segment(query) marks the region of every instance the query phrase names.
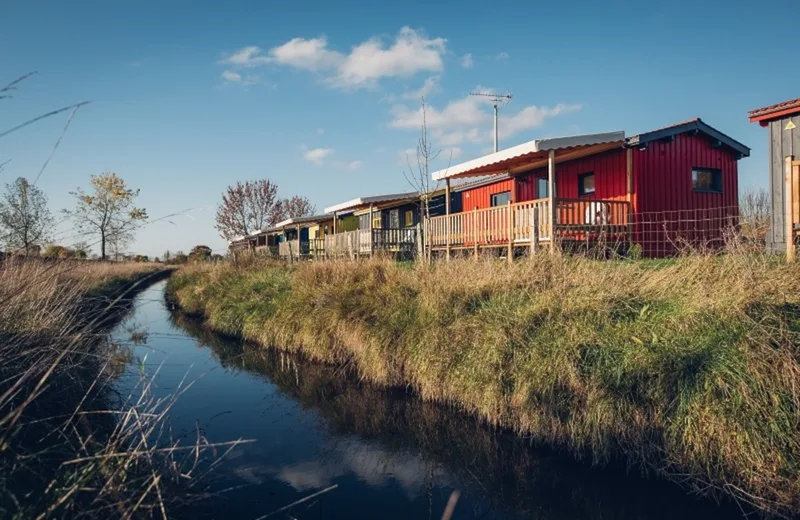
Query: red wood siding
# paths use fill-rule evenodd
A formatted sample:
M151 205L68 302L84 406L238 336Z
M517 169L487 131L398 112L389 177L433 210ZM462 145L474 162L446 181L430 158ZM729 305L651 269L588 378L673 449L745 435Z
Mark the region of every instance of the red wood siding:
M697 244L721 241L723 228L738 214L738 173L737 160L733 152L724 148L714 148L707 137L700 135L680 134L671 142L652 142L643 150L634 150L634 189L637 195L637 226L633 241L642 244L646 256L662 256L674 254L677 243L675 238L680 237ZM718 169L722 171L722 194L697 192L692 189L692 171L694 167Z
M508 191L513 191L513 179L508 179L498 182L462 191L462 211L472 211L474 208L483 209L491 207L491 195L502 193Z
M579 198L578 191L578 176L585 173L594 172L595 178L595 194L584 197L588 199L627 200L627 184L626 151L622 148L567 162L556 164L557 196L563 198ZM518 202L536 199L536 177L547 178L547 168L541 168L518 177Z

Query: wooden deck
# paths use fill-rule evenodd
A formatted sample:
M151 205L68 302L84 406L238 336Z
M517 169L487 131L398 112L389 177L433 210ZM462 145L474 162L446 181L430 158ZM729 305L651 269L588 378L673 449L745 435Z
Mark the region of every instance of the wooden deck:
M557 240L590 241L602 239L626 240L629 218L629 203L625 201L578 199L557 199L555 211L551 211L549 199L537 199L508 205L469 211L431 218L426 231L426 244L434 251L472 249L476 252L481 248L504 247L511 249L520 246L534 247Z

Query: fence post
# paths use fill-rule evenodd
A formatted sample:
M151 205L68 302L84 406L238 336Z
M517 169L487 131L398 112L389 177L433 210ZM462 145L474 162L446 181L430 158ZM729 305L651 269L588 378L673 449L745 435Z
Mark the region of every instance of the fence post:
M785 159L785 187L784 191L785 213L786 257L788 262L794 262L796 256L794 240L793 206L792 169L793 156L787 156Z
M530 255L532 256L536 254L538 250L539 243L538 224L538 209L535 205L531 208L530 237Z
M513 262L513 219L512 204L509 199L507 206L507 237L508 241L507 250L507 260L509 263Z
M477 259L478 257L478 227L477 206L474 206L473 211L472 221L473 233L473 248L474 258Z

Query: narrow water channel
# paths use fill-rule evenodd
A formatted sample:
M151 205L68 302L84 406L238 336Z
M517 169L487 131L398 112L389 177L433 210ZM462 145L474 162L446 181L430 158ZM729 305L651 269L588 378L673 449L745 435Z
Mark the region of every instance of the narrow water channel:
M735 507L696 499L674 485L625 473L622 469L597 468L566 455L531 446L528 441L487 426L448 407L423 402L403 391L374 388L335 368L305 362L295 357L263 350L211 333L197 321L169 311L163 301L163 281L140 294L129 317L114 330L114 337L126 343L134 330L147 339L132 346L135 356L127 376L119 381L122 391L143 372L154 375L156 396L171 395L184 382L194 382L170 410L172 432L195 432L197 425L211 443L250 438L256 442L237 446L215 470L211 492L233 487L186 512L186 518L258 518L331 486L336 488L269 518L304 520L308 518L382 518L387 519L440 518L454 489L461 493L452 518L528 518L561 520L574 519L700 519L741 517Z

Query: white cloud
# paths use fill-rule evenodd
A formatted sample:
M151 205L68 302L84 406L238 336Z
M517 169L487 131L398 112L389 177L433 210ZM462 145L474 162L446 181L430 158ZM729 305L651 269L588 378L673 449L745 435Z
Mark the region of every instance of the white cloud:
M420 88L416 90L404 93L401 97L405 99L418 101L429 96L434 93L441 91L439 84L440 76L431 76L425 80L424 84Z
M242 80L242 76L240 74L230 70L226 70L220 75L225 81L233 83L239 82Z
M390 77L410 77L421 71L438 72L443 69L443 57L446 52L446 40L442 38L429 38L422 32L404 26L390 45L375 37L356 45L347 53L329 49L327 39L322 37L308 39L296 38L265 52L257 46L244 47L224 57L219 63L241 67L252 67L275 64L316 72L324 73L329 84L336 87L347 88L374 87L379 79Z
M318 166L323 166L327 157L334 153L334 149L328 148L315 148L305 152L303 156L307 160Z
M447 148L456 148L465 143L477 144L491 142L493 138L493 124L492 101L487 97L468 96L448 102L442 109L428 104L425 115L427 127L435 145ZM505 139L522 132L542 126L547 119L579 110L581 105L561 103L552 107L528 106L516 112L511 112L509 106L500 111L499 126L500 139ZM411 108L407 105L397 104L390 111L391 119L389 127L418 131L422 125L423 116L421 108ZM478 90L487 90L477 86Z
M350 162L346 165L346 169L353 171L360 169L363 165L363 161L359 160L355 160Z
M222 72L221 76L225 83L226 84L236 84L244 86L256 85L264 83L261 76L253 74L244 74L244 75L232 70L226 70ZM273 85L271 86L274 88L277 86Z
M499 52L495 57L496 60L499 61L503 61L508 60L510 56L509 55L507 52Z
M460 63L463 68L472 68L474 63L473 57L471 53L466 53L468 54L463 55L460 60Z
M219 63L247 67L252 67L266 64L270 62L270 58L264 55L261 49L256 46L248 46L240 49L222 59Z

